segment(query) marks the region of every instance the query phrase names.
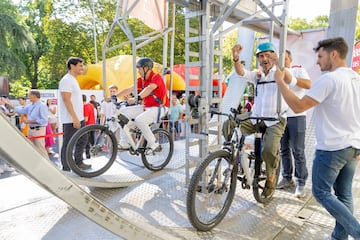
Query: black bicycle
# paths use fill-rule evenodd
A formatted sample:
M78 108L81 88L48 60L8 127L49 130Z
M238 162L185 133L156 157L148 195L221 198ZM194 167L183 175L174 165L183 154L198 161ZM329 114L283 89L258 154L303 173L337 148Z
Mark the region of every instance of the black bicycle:
M276 121L276 118L260 117L251 117L247 116L243 118L236 109L231 109L231 114L228 114L211 111L212 114L224 115L229 118L222 127L228 129L223 145L222 149L209 154L205 159L195 170L191 178L187 195L187 215L192 225L197 229L201 231L206 231L210 230L220 223L230 208L236 189L237 180L239 180L243 189L252 189L256 201L265 204L271 200L272 196L268 197L263 197L262 192L265 187L266 177L266 171L265 162L261 159L262 130L260 126L261 121ZM240 126L241 122L250 119L256 120L256 128L254 144L245 144L245 136L241 134ZM280 169L279 166L276 173L276 182L277 184Z
M124 104L124 102L112 102L116 105L117 110L113 118L109 119L105 125L100 125L98 124L86 126L80 129L74 134L69 143L67 149L67 158L71 170L80 176L89 178L98 176L104 173L111 167L117 156L119 150L117 140L112 130L112 124L120 124L122 120L119 114L119 110ZM141 130L133 124L130 125L134 126L130 129L135 145L130 147L127 151L132 155L140 155L144 166L150 170L155 171L163 169L170 162L174 149L174 142L169 132L165 129L159 128L159 124L153 122L150 126L157 142L160 146L153 152L147 155L146 153L149 148L146 140L143 136ZM81 145L81 141L93 138L84 150L82 154L83 162L91 165L91 168L84 170L77 165L75 161L75 154L76 146Z

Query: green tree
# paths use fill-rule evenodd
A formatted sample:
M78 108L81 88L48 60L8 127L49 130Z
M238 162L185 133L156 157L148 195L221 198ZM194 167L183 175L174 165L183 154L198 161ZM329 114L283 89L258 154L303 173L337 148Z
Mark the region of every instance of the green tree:
M35 41L31 46L26 53L22 58L27 70L26 73L26 77L30 80L32 89L43 88L47 88L49 87L46 81L39 81L39 74L42 70L39 65L41 57L47 54L50 48L50 44L47 36L44 30L44 23L48 20L51 15L52 11L52 6L51 1L47 0L28 1L22 9L24 21L32 35Z
M355 42L358 41L360 41L360 5L358 8L357 14L356 27Z
M21 60L20 56L24 53L33 42L32 38L28 32L25 27L19 24L19 14L16 7L10 2L12 1L4 0L0 2L0 62L2 63L0 66L0 74L9 76L10 80L15 79L19 79L24 72L25 68L24 64Z
M290 18L289 21L289 28L293 29L294 30L299 30L312 29L316 28L327 27L329 23L329 19L328 16L324 15L323 16L319 16L309 22L304 18Z
M222 56L223 54L223 60L224 72L225 74L229 74L232 70L233 64L232 54L232 50L233 46L237 43L238 37L238 32L239 31L235 30L226 35L226 36L224 40L223 47Z

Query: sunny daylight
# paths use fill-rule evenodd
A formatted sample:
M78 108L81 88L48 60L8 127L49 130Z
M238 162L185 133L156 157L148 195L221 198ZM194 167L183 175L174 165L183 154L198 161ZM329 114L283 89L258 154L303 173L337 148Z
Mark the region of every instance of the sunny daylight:
M208 0L0 0L0 213L0 239L58 240L63 239L129 239L133 240L156 239L332 240L347 240L360 239L360 119L360 7L359 0Z

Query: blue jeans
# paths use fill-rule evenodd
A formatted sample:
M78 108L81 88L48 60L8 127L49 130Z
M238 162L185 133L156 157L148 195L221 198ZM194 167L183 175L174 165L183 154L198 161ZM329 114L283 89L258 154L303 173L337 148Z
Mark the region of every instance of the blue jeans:
M305 150L304 152L305 144L306 118L306 116L299 116L295 117L287 117L287 123L284 134L281 140L281 154L282 174L283 178L290 180L292 179L293 169L293 165L292 154L294 158L295 172L295 177L297 182L299 186L304 186L306 181L308 177L308 171L306 165Z
M356 156L360 154L360 150L349 147L344 149L335 151L330 151L316 150L312 173L312 191L315 198L336 220L336 224L332 234L333 239L342 240L348 239L348 235L350 235L356 239L360 239L360 225L356 218L353 215L352 182L357 163ZM334 189L335 195L332 194L331 189L332 187Z

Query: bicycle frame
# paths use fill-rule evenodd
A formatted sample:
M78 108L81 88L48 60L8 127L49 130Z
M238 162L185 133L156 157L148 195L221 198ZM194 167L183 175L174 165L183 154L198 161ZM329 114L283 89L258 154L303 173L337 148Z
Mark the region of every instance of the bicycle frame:
M276 118L262 117L248 117L241 119L237 118L238 113L235 109L231 109L231 112L235 115L233 116L226 114L215 112L211 112L214 114L224 115L228 116L229 120L234 119L236 122L237 126L233 129L231 141L223 143L223 148L230 152L233 162L229 169L231 171L234 167L238 168L239 165L244 172L243 176L238 175L238 179L242 184L242 189L249 189L254 183L254 179L260 179L261 173L261 167L262 161L261 157L262 149L262 140L263 134L260 129L260 122L264 120L273 121L277 120ZM256 120L254 138L253 144L250 144L251 148L244 150L245 142L245 138L251 136L244 136L241 131L241 122L245 121L251 119ZM231 175L229 173L227 177Z
M137 155L143 153L145 150L142 146L145 139L141 131L138 127L136 127L133 120L129 119L129 122L127 123L131 136L132 134L131 139L129 139L130 148L128 151L133 155ZM116 106L116 110L114 116L109 120L113 121L122 131L125 131L121 129L121 119L119 119L120 111L120 110L122 106L126 106L126 101L115 102L115 100L113 100L113 104L117 105ZM152 129L152 126L156 126L158 124L154 123L151 123L150 126Z

